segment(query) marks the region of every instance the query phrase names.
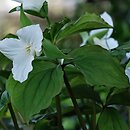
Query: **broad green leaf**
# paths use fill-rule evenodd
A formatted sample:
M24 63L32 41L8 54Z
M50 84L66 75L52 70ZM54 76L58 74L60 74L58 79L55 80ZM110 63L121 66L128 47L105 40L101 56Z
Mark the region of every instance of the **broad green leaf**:
M27 26L32 25L32 23L30 19L26 16L22 7L21 5L20 12L20 26L23 27Z
M81 16L76 22L70 23L66 26L63 27L60 31L56 38L57 40L58 41L59 41L67 37L72 35L73 34L85 31L87 31L99 28L110 28L111 26L109 25L102 19L98 16L94 14L86 13L84 14L86 15Z
M61 59L67 57L62 51L58 49L58 47L51 43L49 40L45 39L44 38L43 44L43 48L45 53L48 58L55 59Z
M110 53L104 49L98 46L84 46L82 47L77 49L73 51L68 55L73 58L73 62L79 69L84 75L87 83L90 85L102 85L107 86L111 88L112 87L122 88L129 87L128 79L124 72L123 68L121 67L119 62L113 57L112 57Z
M22 83L22 84L16 81L10 75L8 82L7 80L7 85L6 87L11 99L11 101L14 106L21 114L24 118L25 120L29 120L31 117L33 115L37 113L42 109L44 109L46 108L51 104L52 98L59 94L62 88L63 84L63 76L62 69L58 66L52 63L43 61L35 61L33 65L34 66L33 70L29 75L29 79Z
M124 90L121 89L120 91L115 93L108 98L106 105L121 105L130 106L130 89L126 88L128 89L122 89Z
M119 114L116 109L109 107L111 108L108 108L104 109L99 118L98 123L99 130L129 130L129 129L126 123L123 119Z

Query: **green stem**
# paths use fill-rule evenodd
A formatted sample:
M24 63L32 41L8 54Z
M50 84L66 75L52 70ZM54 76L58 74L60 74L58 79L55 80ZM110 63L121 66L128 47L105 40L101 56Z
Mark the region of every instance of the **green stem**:
M61 106L60 95L57 95L55 98L56 103L57 115L58 125L60 130L63 130L62 121L62 113Z
M12 119L14 124L15 130L20 130L19 126L18 125L16 117L13 109L11 103L9 103L8 106Z
M3 129L4 130L8 130L8 129L2 120L0 120L0 125Z
M79 122L83 130L87 130L84 119L83 118L81 113L77 102L73 92L71 88L71 86L66 75L65 70L64 72L64 67L62 67L62 69L64 73L64 81L69 94L71 99L74 106L74 108L79 120Z

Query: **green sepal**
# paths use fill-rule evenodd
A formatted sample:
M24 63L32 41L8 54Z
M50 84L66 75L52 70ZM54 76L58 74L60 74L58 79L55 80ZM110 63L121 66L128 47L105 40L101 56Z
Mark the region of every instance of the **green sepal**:
M21 5L20 12L20 25L21 27L25 27L31 25L32 25L32 23L30 19L28 18L24 12L23 8L22 7Z

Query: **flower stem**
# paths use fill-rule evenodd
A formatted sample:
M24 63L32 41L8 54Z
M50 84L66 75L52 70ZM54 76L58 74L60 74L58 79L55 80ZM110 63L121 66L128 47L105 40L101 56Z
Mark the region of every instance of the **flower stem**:
M62 67L62 69L64 73L64 81L69 94L74 106L74 108L79 120L79 122L83 130L87 130L84 119L83 118L81 113L77 102L73 92L71 88L71 86L66 75L65 70L64 72L64 67Z
M11 103L9 103L8 106L12 119L14 124L15 130L20 130L19 126L18 125L16 117L13 109Z
M60 99L60 95L57 95L55 98L56 103L57 115L58 125L60 130L63 130L64 129L62 125L62 114L61 105L60 101L61 103Z

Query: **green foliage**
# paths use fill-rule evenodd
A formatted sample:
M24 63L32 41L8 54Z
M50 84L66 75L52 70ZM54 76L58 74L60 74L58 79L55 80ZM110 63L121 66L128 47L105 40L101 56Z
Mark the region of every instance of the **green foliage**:
M61 59L67 57L62 51L57 48L59 47L57 47L48 40L46 39L44 39L43 44L43 48L45 53L48 58L57 59Z
M104 110L103 111L100 116L98 122L98 124L99 130L129 130L127 125L119 114L116 109L109 107L111 108L107 108Z
M66 16L62 21L54 23L55 24L50 25L50 27L45 29L44 33L44 37L47 39L49 39L54 45L56 42L56 37L64 26L68 25L66 24L70 22L70 18L69 20Z
M22 7L21 5L20 12L20 26L23 27L27 26L32 25L32 23L30 19L26 16Z
M118 91L110 96L108 99L106 104L109 105L113 105L114 104L119 105L130 106L130 92L129 88L125 88L127 89L122 89L119 91Z
M0 54L0 67L3 71L8 65L9 64L12 62L10 60L1 53Z
M83 121L85 118L85 124L90 130L97 126L97 130L129 130L127 125L116 109L109 106L112 105L117 105L130 106L130 93L128 80L124 68L129 66L130 63L121 65L117 58L121 60L126 53L130 51L130 41L112 50L106 50L98 46L93 44L93 38L96 37L100 39L104 37L109 30L108 29L112 27L105 22L101 17L95 14L87 13L83 14L77 21L72 21L66 17L59 22L50 22L48 15L48 2L45 1L42 6L39 12L32 10L24 10L22 5L11 10L10 13L16 11L20 11L20 26L23 27L28 26L33 24L31 20L26 15L26 13L35 16L46 19L48 23L47 27L44 27L43 38L44 36L42 48L41 56L35 58L33 62L33 70L29 74L28 79L22 83L15 81L11 73L9 64L12 62L0 53L0 88L3 93L0 100L0 117L3 117L5 110L7 110L8 103L11 103L16 112L20 113L22 117L25 121L34 125L34 130L61 130L62 123L66 129L80 129L87 130L83 128ZM87 45L80 47L80 42L78 46L74 45L76 49L71 48L67 49L65 45L66 38L70 37L75 34L81 34L82 32L86 32L82 35L88 35L88 37L81 37L86 40ZM89 35L91 30L97 29L101 29L103 28L107 29L90 36ZM3 38L18 38L15 34L8 34ZM97 123L96 121L98 112L99 116ZM79 123L77 121L76 115L78 115ZM73 41L68 44L75 44ZM52 99L56 96L56 101ZM74 123L69 126L70 122ZM29 46L29 50L33 49Z
M128 81L126 76L125 75L123 70L118 61L110 55L108 51L105 50L98 46L84 46L80 48L73 51L68 55L73 58L74 58L73 61L74 63L80 70L84 75L87 83L91 85L103 85L111 88L112 87L122 88L129 87ZM120 82L121 81L123 82Z
M63 74L61 69L60 66L58 66L52 63L48 62L41 61L37 61L33 63L34 68L33 70L30 74L28 80L23 83L22 84L14 80L11 75L7 83L7 85L6 87L10 97L12 103L21 114L26 120L30 119L32 115L38 113L41 109L45 109L46 108L51 104L52 98L59 94L62 88L63 84Z
M7 92L8 91L4 91L1 96L0 101L0 117L1 119L8 107L7 104L8 106L9 100L9 96Z
M69 23L68 25L63 27L59 32L56 38L56 41L59 41L63 39L76 33L82 32L84 31L88 31L93 29L102 28L110 28L111 26L106 23L98 16L94 14L85 13L84 15L79 18L76 22Z

